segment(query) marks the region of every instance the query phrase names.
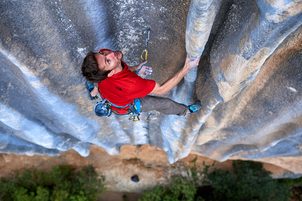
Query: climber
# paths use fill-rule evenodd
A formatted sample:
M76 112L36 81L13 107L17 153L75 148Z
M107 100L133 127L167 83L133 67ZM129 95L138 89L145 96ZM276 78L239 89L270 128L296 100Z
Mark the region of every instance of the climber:
M185 115L188 113L195 113L201 108L200 101L188 106L176 102L168 98L162 97L158 97L167 93L178 84L189 71L192 68L198 66L199 59L194 60L192 61L187 58L182 69L166 82L162 86L153 80L141 78L152 73L152 68L147 66L141 65L130 67L122 60L123 56L122 51L114 51L107 49L102 49L98 52L89 52L84 59L81 69L84 77L90 82L95 83L93 88L90 85L90 95L93 97L99 93L102 99L106 101L110 106L113 112L120 115L129 114L132 105L135 101L135 108L139 110L139 112L146 112L154 110L158 111L164 114ZM98 116L109 116L110 114L106 113Z

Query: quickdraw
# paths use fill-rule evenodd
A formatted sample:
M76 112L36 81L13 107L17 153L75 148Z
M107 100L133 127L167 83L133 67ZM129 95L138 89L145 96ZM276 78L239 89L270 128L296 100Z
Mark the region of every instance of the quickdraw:
M146 33L145 48L142 52L141 57L141 59L144 61L148 61L148 44L150 39L150 35L151 29L149 26L145 32L146 32L145 35Z
M130 114L129 120L135 121L139 121L140 120L139 116L141 112L141 103L140 99L134 99L134 101L132 105L131 103L129 110L131 111Z

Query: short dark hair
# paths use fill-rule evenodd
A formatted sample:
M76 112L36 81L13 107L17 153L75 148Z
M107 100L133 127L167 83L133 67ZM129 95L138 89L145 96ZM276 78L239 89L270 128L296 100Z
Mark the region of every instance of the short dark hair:
M96 59L95 56L96 53L89 51L83 61L81 68L82 74L86 79L92 82L99 82L107 78L108 75L110 71L103 71L98 68L98 64Z

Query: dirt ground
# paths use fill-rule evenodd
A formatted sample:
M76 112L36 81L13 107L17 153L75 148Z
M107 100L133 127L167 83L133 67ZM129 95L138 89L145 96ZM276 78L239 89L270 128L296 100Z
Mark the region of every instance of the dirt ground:
M205 164L210 165L215 162L214 168L230 169L231 167L232 161L227 161L222 163L216 162L210 159L199 156L193 153L187 157L173 164L169 164L165 153L160 149L148 145L138 146L126 145L121 148L120 155L114 156L109 155L102 149L95 146L91 146L91 154L87 157L81 157L79 154L72 150L55 157L43 156L31 156L8 154L0 154L0 177L4 177L17 171L28 168L35 168L45 170L50 170L53 166L61 164L68 164L77 167L81 167L87 165L92 165L100 175L104 175L107 192L102 196L101 201L117 201L125 199L125 197L129 200L137 200L139 193L156 185L160 184L164 184L168 182L171 176L176 175L186 175L188 168L192 167L195 164L198 169L202 169ZM264 167L275 175L281 175L286 171L281 168L268 164L264 164ZM131 178L136 175L139 181L132 181Z

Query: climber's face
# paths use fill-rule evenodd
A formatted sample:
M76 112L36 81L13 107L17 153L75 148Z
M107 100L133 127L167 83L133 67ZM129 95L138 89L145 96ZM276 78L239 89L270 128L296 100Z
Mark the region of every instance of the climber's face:
M107 49L101 49L98 54L95 55L95 57L97 61L99 69L103 71L111 71L117 68L121 67L121 62L123 54L119 51L114 51Z

